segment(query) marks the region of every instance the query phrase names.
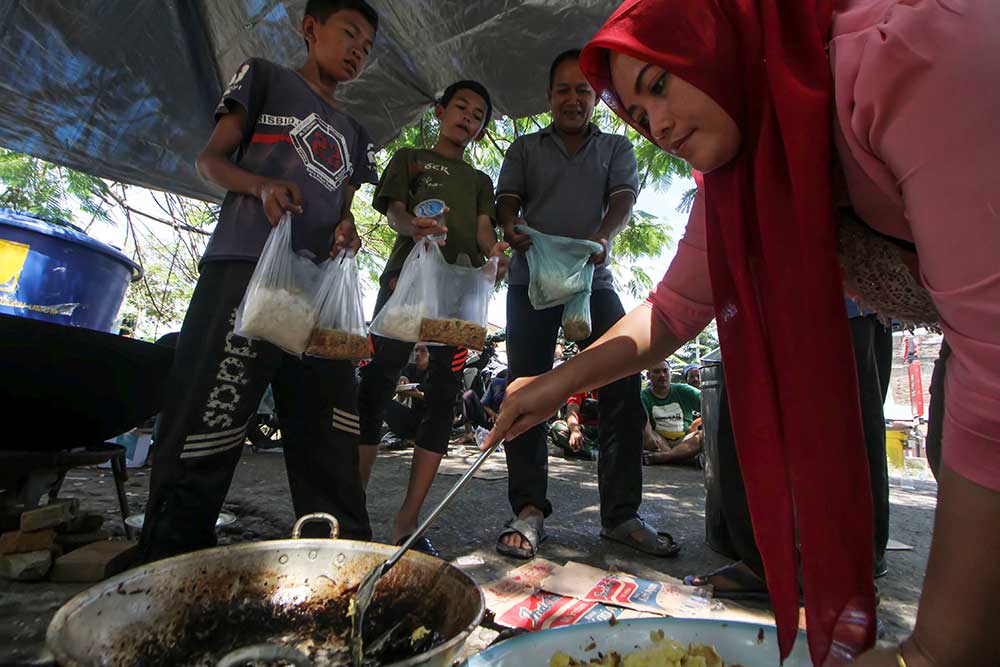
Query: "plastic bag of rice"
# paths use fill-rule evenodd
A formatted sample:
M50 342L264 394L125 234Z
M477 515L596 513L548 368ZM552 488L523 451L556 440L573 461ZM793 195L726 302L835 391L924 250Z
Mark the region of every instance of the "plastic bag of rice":
M371 358L371 349L368 341L363 312L360 283L355 254L345 250L322 265L323 277L317 293L316 322L305 350L306 355L336 360L353 360Z
M290 214L286 213L271 231L237 312L235 327L235 333L248 339L268 342L295 356L302 356L314 326L316 313L314 301L319 269L312 261L295 253L291 246L291 229Z

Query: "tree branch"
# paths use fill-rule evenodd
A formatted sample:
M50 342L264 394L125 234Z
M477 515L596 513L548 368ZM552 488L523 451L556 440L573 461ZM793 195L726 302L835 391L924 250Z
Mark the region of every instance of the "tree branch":
M193 226L175 221L165 220L148 214L134 208L122 202L121 206L126 210L159 223L173 227L182 230L205 236L211 236L211 233Z
M134 208L128 204L126 198L117 196L113 191L109 191L109 194L117 205L123 210L171 227L210 237L211 233L193 226L173 220L166 220L149 214ZM105 199L105 203L108 203Z
M494 134L487 129L486 135L490 142L502 156L506 154L506 151L499 146L495 139Z
M157 303L150 287L142 259L142 253L137 234L136 234L130 214L126 212L126 223L128 228L131 229L136 250L136 258L142 272L142 276L141 281L144 287L152 307L161 318L165 318L166 315Z

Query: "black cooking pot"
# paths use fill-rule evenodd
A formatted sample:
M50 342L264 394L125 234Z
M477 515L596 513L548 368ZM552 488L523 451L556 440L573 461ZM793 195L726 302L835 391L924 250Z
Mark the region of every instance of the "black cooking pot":
M0 438L0 450L13 449L58 450L99 443L139 425L158 412L163 396L165 381L173 359L173 348L97 331L0 314L0 404L6 417L19 423L18 431L34 433L30 438Z

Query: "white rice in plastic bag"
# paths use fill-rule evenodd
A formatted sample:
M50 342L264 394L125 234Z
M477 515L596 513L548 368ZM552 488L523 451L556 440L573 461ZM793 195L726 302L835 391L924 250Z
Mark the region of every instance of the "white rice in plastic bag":
M244 305L242 324L242 332L249 337L263 339L292 353L301 355L305 349L314 325L314 312L311 302L302 294L297 294L284 289L275 289L258 287Z
M385 312L379 334L384 337L393 338L401 340L419 340L420 327L423 316L423 309L418 304L396 306Z

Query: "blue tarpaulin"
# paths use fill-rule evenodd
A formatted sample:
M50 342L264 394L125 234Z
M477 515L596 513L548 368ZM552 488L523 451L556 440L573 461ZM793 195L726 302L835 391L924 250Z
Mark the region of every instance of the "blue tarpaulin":
M226 81L244 60L255 55L295 68L307 58L299 27L306 0L7 0L0 3L0 145L102 177L209 200L219 200L223 194L197 176L193 160L212 130L212 114ZM371 59L361 77L340 89L343 106L363 123L380 146L418 119L425 108L449 83L462 78L478 79L488 87L499 113L519 117L544 111L549 63L564 49L582 46L619 3L614 0L370 0L380 15L380 28Z

